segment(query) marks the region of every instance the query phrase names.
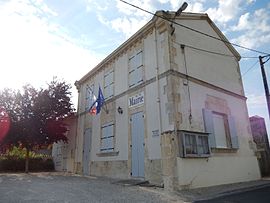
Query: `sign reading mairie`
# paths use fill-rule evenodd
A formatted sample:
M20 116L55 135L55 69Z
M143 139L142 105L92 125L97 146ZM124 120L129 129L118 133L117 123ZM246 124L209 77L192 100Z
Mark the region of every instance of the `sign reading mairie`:
M144 103L144 92L140 92L140 93L134 95L130 97L129 96L128 102L129 108L136 107L140 106L141 105Z

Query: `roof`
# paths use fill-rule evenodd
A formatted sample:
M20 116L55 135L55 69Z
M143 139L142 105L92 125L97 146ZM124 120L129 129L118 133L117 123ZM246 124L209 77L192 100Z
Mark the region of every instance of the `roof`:
M98 71L105 65L110 62L113 58L121 54L127 48L128 48L131 43L139 38L154 26L157 21L161 19L163 22L165 18L170 19L175 15L175 12L174 12L157 11L154 17L140 29L122 44L110 54L96 66L92 69L78 81L76 81L77 85L82 83L87 80L87 79ZM232 53L238 61L241 59L241 56L219 29L209 17L207 14L203 13L192 13L184 12L180 14L182 15L176 17L176 19L207 20L210 25L220 38L221 39Z
M250 120L255 120L264 119L264 118L257 115L249 117Z

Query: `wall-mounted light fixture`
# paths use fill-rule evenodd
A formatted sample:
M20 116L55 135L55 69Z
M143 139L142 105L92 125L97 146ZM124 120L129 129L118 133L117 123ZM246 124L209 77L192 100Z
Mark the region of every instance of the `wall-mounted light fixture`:
M123 114L123 109L119 106L117 110L119 114Z

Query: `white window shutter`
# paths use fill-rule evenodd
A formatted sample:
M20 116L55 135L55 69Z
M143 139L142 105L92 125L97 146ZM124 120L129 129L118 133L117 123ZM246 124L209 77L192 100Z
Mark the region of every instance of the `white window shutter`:
M205 130L208 134L209 132L209 143L210 147L215 148L216 146L215 134L214 129L213 118L212 111L207 109L203 109L203 113L204 123Z
M235 120L233 116L228 116L228 122L231 139L232 147L234 149L239 149L239 144L238 140L237 131L235 123Z

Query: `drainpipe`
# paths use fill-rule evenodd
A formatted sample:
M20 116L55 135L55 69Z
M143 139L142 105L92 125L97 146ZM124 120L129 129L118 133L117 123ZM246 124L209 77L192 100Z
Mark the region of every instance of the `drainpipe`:
M184 84L185 85L187 86L188 95L189 105L189 118L188 116L190 128L192 128L192 111L191 96L190 92L189 79L187 65L186 59L185 46L184 44L180 44L182 45L180 46L182 51L182 53L184 57L184 64L185 70L186 80Z
M161 137L162 132L163 132L161 116L161 107L160 94L160 90L159 73L158 57L158 53L157 36L157 30L156 25L154 26L155 32L155 36L154 34L155 40L154 38L155 43L155 47L156 61L156 79L157 91L157 95L158 111L158 119L159 127L158 125L160 135Z
M74 173L78 173L78 168L76 167L78 167L76 163L79 163L78 162L78 148L77 144L78 142L77 138L78 140L79 128L79 123L78 125L80 118L80 114L79 110L80 102L79 104L80 100L80 93L81 83L80 85L79 81L75 81L74 85L75 85L78 92L77 109L76 122L76 126L75 143L74 160L73 171ZM77 159L77 162L76 161Z

